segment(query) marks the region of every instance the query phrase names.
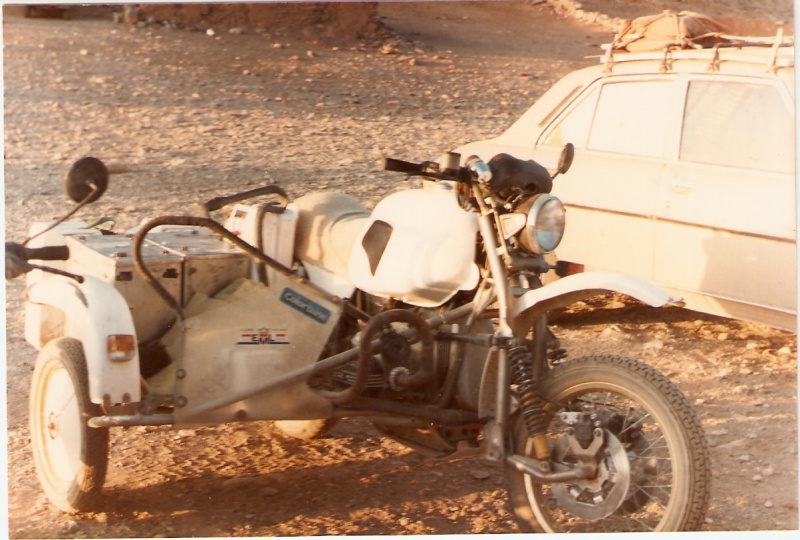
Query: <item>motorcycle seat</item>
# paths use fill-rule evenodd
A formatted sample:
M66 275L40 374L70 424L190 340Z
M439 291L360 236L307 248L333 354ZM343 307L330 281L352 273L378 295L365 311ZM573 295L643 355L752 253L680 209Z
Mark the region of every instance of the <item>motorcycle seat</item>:
M297 260L315 265L346 279L348 275L348 266L352 247L371 214L354 197L340 193L314 193L299 198L294 201L298 214L295 237L295 256Z

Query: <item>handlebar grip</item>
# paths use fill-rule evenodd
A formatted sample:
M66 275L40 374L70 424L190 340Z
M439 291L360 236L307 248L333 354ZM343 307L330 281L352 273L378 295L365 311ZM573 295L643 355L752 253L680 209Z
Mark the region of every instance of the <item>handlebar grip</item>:
M244 192L222 197L217 197L206 202L203 206L207 212L216 211L230 204L241 202L256 197L270 195L277 195L282 201L284 208L288 203L288 197L285 191L276 185L269 185Z
M25 248L25 255L27 260L44 260L57 261L68 260L70 256L69 248L66 246L46 246L48 247L34 248Z
M395 172L408 173L422 172L422 165L393 158L383 158L382 165L383 170Z

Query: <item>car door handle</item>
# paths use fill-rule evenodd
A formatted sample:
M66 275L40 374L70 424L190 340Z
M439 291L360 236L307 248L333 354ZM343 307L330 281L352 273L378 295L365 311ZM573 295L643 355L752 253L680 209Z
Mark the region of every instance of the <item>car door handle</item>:
M673 193L680 194L688 194L693 191L693 185L689 184L679 183L669 183L669 191Z

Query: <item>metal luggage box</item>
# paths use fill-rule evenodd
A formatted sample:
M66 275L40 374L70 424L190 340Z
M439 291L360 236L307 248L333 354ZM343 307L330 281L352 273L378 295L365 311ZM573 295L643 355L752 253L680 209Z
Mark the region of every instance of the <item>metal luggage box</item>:
M182 306L186 306L195 294L213 295L238 278L250 276L250 262L248 256L220 237L198 227L180 227L158 228L148 235L142 247L144 262L153 275ZM137 332L138 342L145 343L157 339L169 328L176 316L174 312L152 287L145 282L134 267L132 256L132 235L78 235L66 237L71 256L65 270L79 274L89 274L114 285L128 303Z

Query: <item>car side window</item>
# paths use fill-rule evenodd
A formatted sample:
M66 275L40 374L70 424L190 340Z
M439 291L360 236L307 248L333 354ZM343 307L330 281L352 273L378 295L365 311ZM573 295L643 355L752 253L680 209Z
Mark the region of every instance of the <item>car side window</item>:
M588 149L599 151L649 157L663 157L673 114L677 86L673 81L663 80L653 81L630 81L605 84L602 88L589 136Z
M545 136L543 145L561 148L567 143L571 143L578 149L585 149L599 91L596 87L585 96L580 97L578 103L558 119L554 126Z
M777 88L767 85L721 81L690 81L685 108L680 151L680 159L684 161L788 174L794 170L794 124L791 113Z

